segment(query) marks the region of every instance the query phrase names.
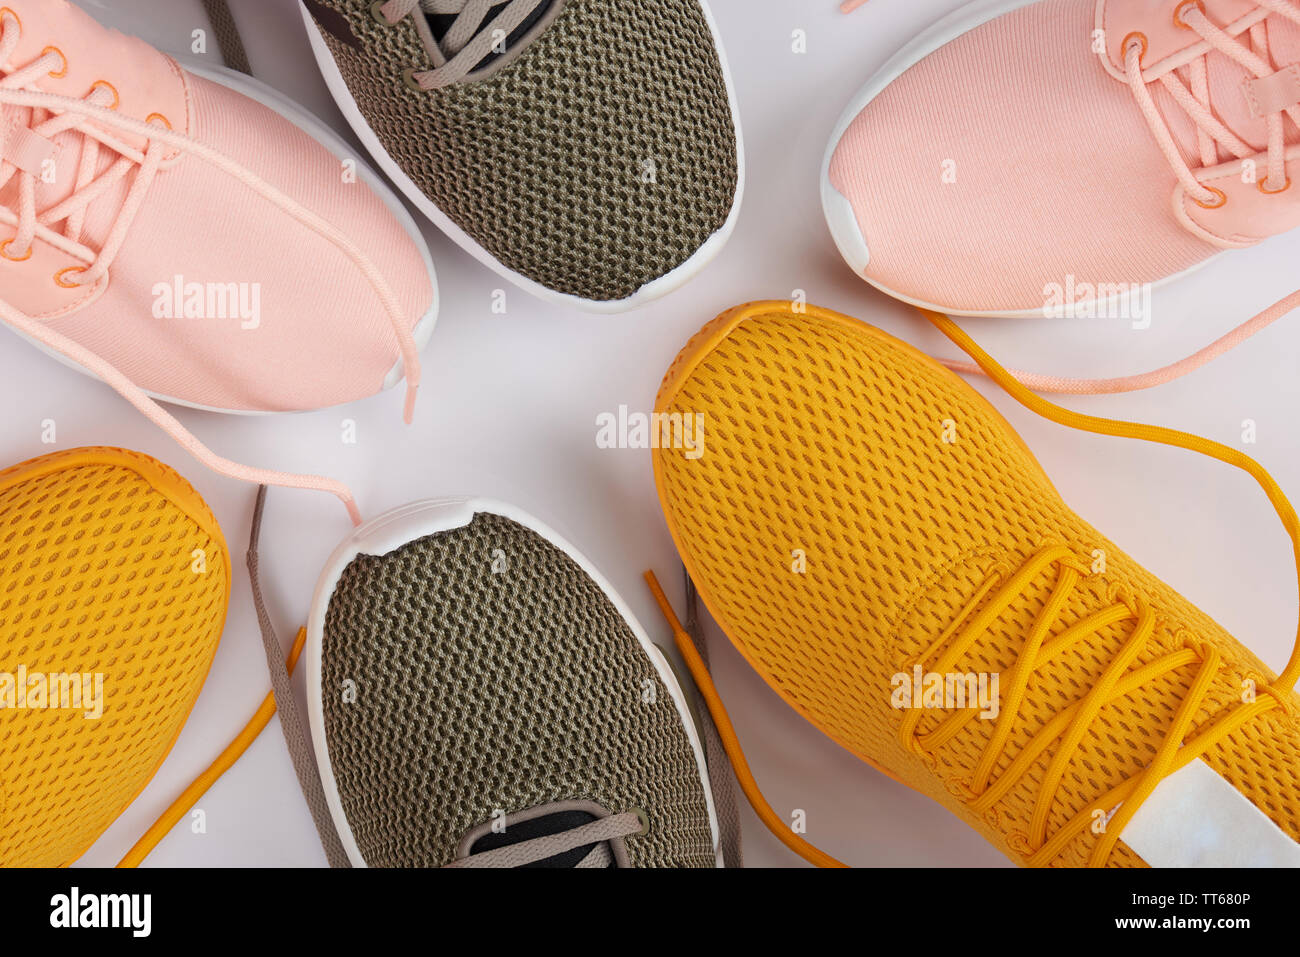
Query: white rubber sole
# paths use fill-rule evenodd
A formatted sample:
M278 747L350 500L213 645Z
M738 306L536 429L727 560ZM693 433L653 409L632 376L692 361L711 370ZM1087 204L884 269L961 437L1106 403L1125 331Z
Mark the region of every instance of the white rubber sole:
M743 136L735 88L716 23L705 0L699 1L714 39L725 81L736 135L737 187L732 206L722 227L709 237L691 257L668 273L644 285L630 296L619 300L593 300L558 292L508 268L471 237L427 197L388 153L363 116L312 16L300 0L299 8L315 58L329 90L347 121L377 164L413 205L459 246L476 260L521 289L545 301L589 312L607 314L625 312L666 295L684 285L716 257L732 235L742 204L745 180Z
M566 553L601 589L628 625L669 692L688 735L694 753L706 799L715 854L722 867L719 829L702 743L683 690L667 657L652 641L607 579L576 549L555 531L515 506L480 498L448 498L418 502L394 509L358 527L333 553L322 572L312 601L307 624L306 659L307 711L312 742L330 814L352 866L366 867L344 811L329 755L324 723L321 673L325 618L331 598L344 571L358 555L383 556L411 542L438 533L467 526L479 512L500 515L530 529Z
M830 164L835 151L850 125L863 109L891 83L918 62L958 37L998 17L1041 0L975 0L952 12L919 34L886 62L855 95L838 120L829 141L820 172L820 192L824 215L839 253L855 274L892 298L920 308L953 316L975 316L991 318L1044 318L1043 307L1017 310L990 310L956 309L922 300L897 292L867 276L865 271L870 261L870 252L849 199L836 189L830 179ZM1185 276L1218 256L1212 256L1182 272L1151 284L1154 290ZM1094 303L1100 308L1117 303L1120 297L1112 296L1107 299L1073 303L1075 309L1085 309Z
M340 160L356 160L358 178L379 197L393 214L419 251L430 281L432 296L430 309L411 331L418 351L422 351L432 336L438 316L440 296L436 272L428 246L417 224L401 200L377 172L355 155L356 151L337 133L292 100L253 77L221 67L180 63L185 71L248 97L275 112L310 136ZM254 410L236 410L202 405L176 397L145 390L154 400L172 405L228 415L263 416L283 413ZM42 352L66 366L98 380L98 376L50 348L14 330L19 335ZM392 389L404 379L403 362L399 359L387 375L381 391Z

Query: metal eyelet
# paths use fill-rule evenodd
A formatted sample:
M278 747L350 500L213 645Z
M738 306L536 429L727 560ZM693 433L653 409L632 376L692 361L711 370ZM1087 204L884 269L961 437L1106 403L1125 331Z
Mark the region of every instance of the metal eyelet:
M1266 177L1262 180L1257 181L1256 185L1259 190L1266 195L1277 195L1285 192L1291 188L1292 182L1291 178L1288 176L1284 185L1278 189L1269 189L1266 185L1269 177Z
M420 84L417 75L423 71L412 68L403 71L402 77L405 85L414 92L421 93L428 92Z
M29 247L25 255L18 257L9 255L8 249L13 241L13 239L0 243L0 257L11 262L24 262L32 258L34 250L34 245Z
M1206 186L1207 189L1218 197L1218 202L1206 203L1194 198L1192 201L1202 208L1211 210L1221 208L1227 204L1228 199L1226 194L1221 190L1214 187Z
M59 48L52 46L46 46L42 52L42 56L51 53L55 53L60 57L62 64L61 70L57 71L49 71L48 75L52 78L63 78L67 76L68 70L68 61L66 55Z
M2 23L6 14L13 18L17 22L20 32L23 28L22 18L13 10L7 6L5 7L0 7L0 23Z
M650 822L647 812L638 807L630 808L630 813L635 814L641 823L641 828L635 836L644 836L649 833L650 827Z
M382 12L382 8L386 5L387 0L374 0L370 6L370 11L374 19L383 26L388 27L394 26L394 23L387 18Z
M80 267L67 267L60 270L55 274L54 279L55 283L61 287L71 289L80 288L82 284L74 282L65 281L64 277L69 274L74 273L80 274L85 272L85 269Z

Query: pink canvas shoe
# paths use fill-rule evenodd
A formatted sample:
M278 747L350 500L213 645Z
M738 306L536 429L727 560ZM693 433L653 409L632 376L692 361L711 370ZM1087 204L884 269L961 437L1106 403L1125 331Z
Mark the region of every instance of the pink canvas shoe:
M1300 225L1300 5L1294 0L981 0L958 10L900 51L858 94L836 127L822 172L821 189L826 217L842 255L860 276L896 298L952 314L995 315L1093 314L1087 307L1178 276L1226 249L1250 245ZM1294 295L1191 361L1198 365L1300 302ZM1154 384L1158 380L1135 376L1129 387Z
M279 94L243 74L184 68L143 42L104 28L66 0L0 0L0 319L46 350L109 382L212 466L222 465L146 397L225 412L274 412L314 409L363 398L407 379L409 409L419 377L418 350L432 332L437 304L434 270L424 240L401 204L340 138Z

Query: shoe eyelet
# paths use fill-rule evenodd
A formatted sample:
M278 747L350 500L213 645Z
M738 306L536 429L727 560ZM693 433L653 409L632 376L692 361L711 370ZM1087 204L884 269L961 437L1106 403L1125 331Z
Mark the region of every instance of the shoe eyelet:
M50 71L47 75L52 78L63 78L67 76L68 70L68 61L66 55L58 48L54 46L48 46L43 49L41 56L51 53L55 53L60 57L62 64L62 68L58 72Z
M1122 44L1122 50L1126 59L1130 49L1135 42L1140 44L1141 50L1138 60L1140 67L1149 49L1149 42L1147 37L1144 33L1138 32L1132 32L1127 35Z
M155 120L159 120L169 131L174 129L172 125L165 115L158 113L150 113L145 121L147 125L152 125Z
M61 287L71 289L80 288L82 284L79 283L66 281L64 277L69 274L74 273L80 274L85 272L85 269L80 267L67 267L58 271L54 276L55 283Z
M1212 210L1221 208L1226 205L1228 200L1227 196L1223 191L1216 188L1207 186L1207 189L1218 197L1218 202L1206 203L1194 198L1192 201L1197 205L1203 208Z
M396 25L383 14L382 9L387 4L388 0L374 0L370 6L370 11L374 19L380 24L385 27L391 27Z
M650 822L647 812L638 807L630 808L630 813L635 814L641 823L641 829L634 836L644 836L648 834L650 829Z
M402 75L404 84L413 91L419 93L423 93L428 92L420 84L417 75L423 71L412 68L404 70Z
M1175 8L1173 15L1173 21L1176 26L1183 29L1192 29L1190 25L1186 23L1183 17L1184 10L1190 7L1197 7L1203 15L1207 15L1205 6L1203 0L1185 0Z
M112 84L105 80L97 80L92 85L89 92L93 95L97 88L104 87L110 90L113 94L113 103L106 108L115 111L120 104L120 95L116 87Z
M11 262L24 262L32 258L34 250L34 245L29 247L25 255L20 257L12 256L8 253L8 249L13 241L13 239L0 243L0 256Z
M14 9L7 7L0 7L0 23L2 23L6 14L13 18L17 22L20 32L23 28L22 18L13 10Z
M1275 190L1267 188L1268 177L1262 180L1257 181L1257 188L1266 195L1277 195L1285 192L1291 188L1292 182L1291 178L1288 176L1284 185L1280 188Z

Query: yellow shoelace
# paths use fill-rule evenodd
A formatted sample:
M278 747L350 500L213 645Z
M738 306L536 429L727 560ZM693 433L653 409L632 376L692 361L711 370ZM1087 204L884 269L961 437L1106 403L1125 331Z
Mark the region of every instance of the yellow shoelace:
M276 712L274 692L267 695L249 722L210 766L192 782L118 863L117 868L137 868L166 835L228 769L233 766L264 729ZM305 645L307 631L304 627L299 632L286 661L287 669L292 673Z
M1093 810L1114 810L1090 856L1089 866L1104 866L1128 821L1162 780L1200 756L1249 721L1274 708L1285 708L1300 671L1300 626L1288 665L1271 686L1212 721L1190 741L1183 740L1217 672L1220 654L1210 643L1190 645L1129 672L1153 631L1155 617L1148 608L1118 601L1047 640L1050 629L1078 581L1089 573L1066 548L1043 549L1003 585L946 651L941 651L973 611L999 584L988 580L925 655L938 655L933 671L949 669L1029 583L1055 565L1059 572L1056 584L1016 663L994 732L969 783L969 806L978 813L988 813L1055 740L1062 739L1038 792L1028 834L1013 834L1012 843L1025 855L1029 866L1046 866L1094 821ZM1046 825L1063 775L1092 721L1106 704L1169 672L1198 662L1201 666L1155 756L1143 771L1104 793L1048 838ZM1292 541L1300 594L1300 521L1285 494L1260 463L1233 448L1177 430L1086 415L1056 406L1022 385L948 317L921 308L922 315L964 352L1015 400L1039 416L1069 427L1098 434L1144 440L1194 451L1246 471L1260 484ZM1136 622L1132 633L1090 692L1041 728L1002 775L990 780L1024 700L1030 674L1071 645L1110 625L1129 619ZM645 576L715 723L740 787L764 824L790 849L817 866L846 866L793 832L764 799L706 665L678 620L652 572ZM956 711L926 735L915 735L921 712L912 708L904 717L901 734L904 745L921 754L950 741L973 716L973 710Z
M986 814L1023 778L1053 741L1061 741L1039 786L1029 833L1012 833L1009 842L1033 864L1046 864L1095 819L1096 811L1110 812L1116 805L1112 800L1084 809L1048 841L1046 824L1066 770L1103 707L1132 693L1139 685L1194 662L1202 663L1190 692L1180 706L1169 733L1151 765L1131 783L1140 800L1124 800L1123 806L1109 820L1089 863L1095 867L1104 864L1121 830L1156 783L1174 769L1162 758L1176 749L1204 698L1219 661L1218 650L1207 644L1172 652L1131 674L1129 669L1154 631L1155 616L1148 608L1120 601L1075 623L1048 640L1048 636L1077 583L1089 573L1064 546L1053 546L1038 553L990 599L946 651L942 650L973 608L997 585L992 578L921 658L928 669L941 674L954 669L958 661L1034 580L1054 566L1058 571L1057 582L1011 672L1010 683L991 737L970 780L965 783L969 805L976 813ZM1040 728L997 781L989 783L1023 705L1030 676L1076 643L1125 620L1137 622L1132 633L1088 694ZM955 711L928 734L916 735L923 711L916 706L905 713L899 735L905 748L924 755L947 743L979 714L978 708ZM1155 774L1149 789L1143 780Z

